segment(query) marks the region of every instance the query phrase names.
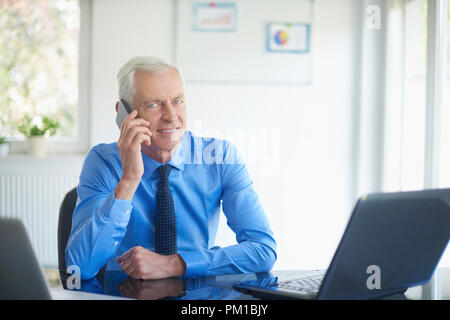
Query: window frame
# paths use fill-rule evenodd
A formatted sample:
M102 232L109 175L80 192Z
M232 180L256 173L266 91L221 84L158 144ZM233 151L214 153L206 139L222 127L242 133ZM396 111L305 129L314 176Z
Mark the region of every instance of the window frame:
M440 162L440 153L441 117L444 101L444 88L446 84L446 55L447 45L446 32L447 28L448 0L438 0L434 1L428 1L428 32L427 55L427 86L426 91L427 95L426 100L425 151L425 155L424 188L439 188Z

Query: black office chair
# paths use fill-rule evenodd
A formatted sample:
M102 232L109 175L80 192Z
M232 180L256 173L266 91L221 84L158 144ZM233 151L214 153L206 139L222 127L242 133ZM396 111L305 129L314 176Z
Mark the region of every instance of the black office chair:
M66 290L66 280L69 275L65 272L67 268L65 258L65 251L72 226L72 218L73 212L75 208L78 195L77 194L77 189L73 187L66 195L61 205L59 214L58 231L58 266L62 285ZM103 281L105 269L105 266L97 273L96 277L103 286Z

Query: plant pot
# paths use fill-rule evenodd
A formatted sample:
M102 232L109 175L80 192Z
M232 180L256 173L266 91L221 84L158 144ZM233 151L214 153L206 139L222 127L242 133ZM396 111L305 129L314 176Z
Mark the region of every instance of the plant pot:
M43 158L46 156L47 152L47 138L44 136L29 136L31 137L27 137L28 147L28 151L29 153L32 157Z
M2 143L4 144L0 144L0 158L6 158L8 154L9 150L9 144L7 143Z

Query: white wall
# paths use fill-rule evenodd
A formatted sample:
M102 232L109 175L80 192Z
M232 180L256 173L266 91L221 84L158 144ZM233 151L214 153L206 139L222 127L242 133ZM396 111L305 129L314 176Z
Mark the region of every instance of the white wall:
M115 104L117 97L116 75L120 67L132 57L142 55L152 55L161 57L170 61L172 56L172 40L173 16L172 1L164 0L93 0L92 9L92 56L91 121L91 146L106 141L111 142L118 138L119 131L115 124Z
M238 129L250 134L258 134L255 138L257 149L266 156L253 162L247 147L240 150L247 159L252 177L278 242L278 259L275 269L322 268L326 267L337 245L353 204L353 191L352 123L355 45L353 0L315 0L314 4L312 30L313 81L311 86L219 84L187 84L188 127L198 134L224 136L232 129ZM171 61L173 56L173 2L165 0L93 0L92 77L91 100L92 104L91 145L114 141L119 135L114 123L114 104L117 98L116 74L121 65L135 55L156 55ZM223 245L231 243L234 238L226 228L222 219L217 242Z

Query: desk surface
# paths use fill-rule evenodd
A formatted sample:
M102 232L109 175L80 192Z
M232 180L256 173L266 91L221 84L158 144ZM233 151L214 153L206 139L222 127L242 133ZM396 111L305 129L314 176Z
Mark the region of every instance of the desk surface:
M106 295L139 299L152 300L162 299L167 300L173 299L182 300L240 300L257 299L253 297L236 291L231 287L238 282L245 281L265 279L268 277L275 277L279 280L286 280L306 271L298 271L276 270L268 273L224 275L220 276L197 278L174 278L158 280L137 280L128 278L126 274L120 271L112 271L106 272L103 281L99 281L96 279L81 281L81 291ZM404 294L391 296L389 299L436 300L450 300L450 268L441 268L436 271L434 276L431 281L424 285L410 288Z

